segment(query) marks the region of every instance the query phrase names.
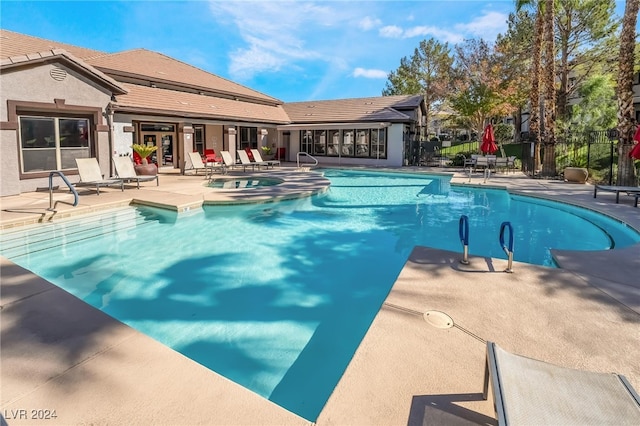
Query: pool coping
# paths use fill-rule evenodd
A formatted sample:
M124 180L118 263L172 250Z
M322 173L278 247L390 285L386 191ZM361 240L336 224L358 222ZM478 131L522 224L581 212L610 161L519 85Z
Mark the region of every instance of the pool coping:
M484 348L483 341L491 338L510 351L571 367L625 374L636 390L640 388L640 367L631 357L640 340L640 290L633 280L640 263L640 244L621 250L602 252L556 252L566 267L559 269L516 263L513 274L503 274L505 260L473 257L468 270L459 265L460 254L416 246L348 367L315 424L411 424L492 421L492 402L480 400ZM2 311L2 403L4 416L12 410L57 408L65 417L47 424L90 423L129 424L135 423L182 424L312 424L220 376L87 305L44 280L2 258L2 289L0 296ZM510 191L549 196L540 198L588 205L623 221L628 215L632 228L639 229L638 210L627 204L616 205L604 194L593 201L590 188L519 180L504 183ZM459 326L443 331L427 326L421 317L429 308L449 313ZM94 208L117 202L100 198ZM195 195L183 189L174 198ZM464 175L452 177L452 182L467 180ZM11 424L28 424L20 419L11 419ZM554 291L548 294L550 282Z

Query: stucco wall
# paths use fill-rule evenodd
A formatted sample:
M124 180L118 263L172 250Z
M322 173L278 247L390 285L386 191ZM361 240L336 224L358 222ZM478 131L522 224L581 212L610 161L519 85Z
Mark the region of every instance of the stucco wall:
M124 131L124 128L133 126L131 120L119 115L114 115L113 132L113 147L114 155L132 155L133 133Z
M103 110L110 101L111 92L61 62L42 63L31 66L6 69L0 75L0 115L3 122L9 121L7 100L26 102L34 102L51 109L53 116L56 110L70 112L73 106L96 108ZM20 181L19 176L20 171L18 137L18 130L2 130L0 138L1 173L0 196L13 195L48 186L48 178L30 178ZM101 166L105 174L109 172L109 149L107 132L95 132L95 125L106 124L100 116L100 122L94 124L92 135L96 140L97 155L101 160ZM69 176L70 181L77 181L77 176ZM55 99L64 101L56 106Z

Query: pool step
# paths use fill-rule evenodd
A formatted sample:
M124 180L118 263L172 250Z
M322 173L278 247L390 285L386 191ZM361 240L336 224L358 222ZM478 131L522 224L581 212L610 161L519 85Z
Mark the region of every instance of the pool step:
M67 244L88 240L112 233L124 233L123 238L134 229L144 225L148 218L135 209L128 208L87 216L80 221L66 222L60 221L27 228L17 228L11 231L0 234L0 245L2 255L10 259L14 259L35 252L47 250Z

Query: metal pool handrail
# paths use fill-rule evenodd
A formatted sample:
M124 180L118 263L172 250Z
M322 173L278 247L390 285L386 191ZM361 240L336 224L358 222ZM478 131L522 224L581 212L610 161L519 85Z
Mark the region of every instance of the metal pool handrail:
M460 261L460 263L467 265L469 264L468 255L469 233L469 228L468 217L465 215L461 215L459 222L459 234L461 242L463 246L463 257Z
M60 202L72 205L73 207L77 206L79 200L79 196L75 188L68 180L62 171L56 170L50 172L49 177L49 195L50 207L46 210L56 212L55 206ZM61 200L56 201L54 205L53 200L53 183L52 185L54 175L60 176L64 182L69 188L74 195L74 201L72 204Z
M513 228L510 222L502 222L500 229L500 237L499 237L502 248L508 257L508 265L506 270L504 271L509 273L513 272L512 267L513 257L514 239ZM508 247L505 243L504 233L507 228L509 229L509 234Z
M303 155L311 158L315 163L312 165L315 166L318 164L318 160L316 158L305 152L298 152L297 155L297 166L299 169L300 165L300 156Z

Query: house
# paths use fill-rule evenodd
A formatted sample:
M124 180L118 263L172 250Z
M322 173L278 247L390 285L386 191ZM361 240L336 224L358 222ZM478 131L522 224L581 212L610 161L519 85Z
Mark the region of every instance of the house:
M423 95L409 95L305 102L288 103L283 106L292 124L280 125L276 128L282 133L284 143L294 147L297 151L309 153L324 164L351 164L375 166L381 165L400 166L404 164L408 154L410 141L419 138L425 115L425 105Z
M406 157L405 142L413 135L420 134L425 103L420 96L384 97L284 104L278 99L215 75L160 53L142 49L111 53L88 49L0 29L0 196L13 195L47 187L50 170L60 170L72 181L78 181L75 158L96 157L105 176L112 175L112 155L130 155L133 142L158 146L154 160L161 172L167 169L189 170L188 152L210 149L235 151L239 149L267 146L277 148L282 160L296 161L298 151L311 154L322 164L402 165Z

